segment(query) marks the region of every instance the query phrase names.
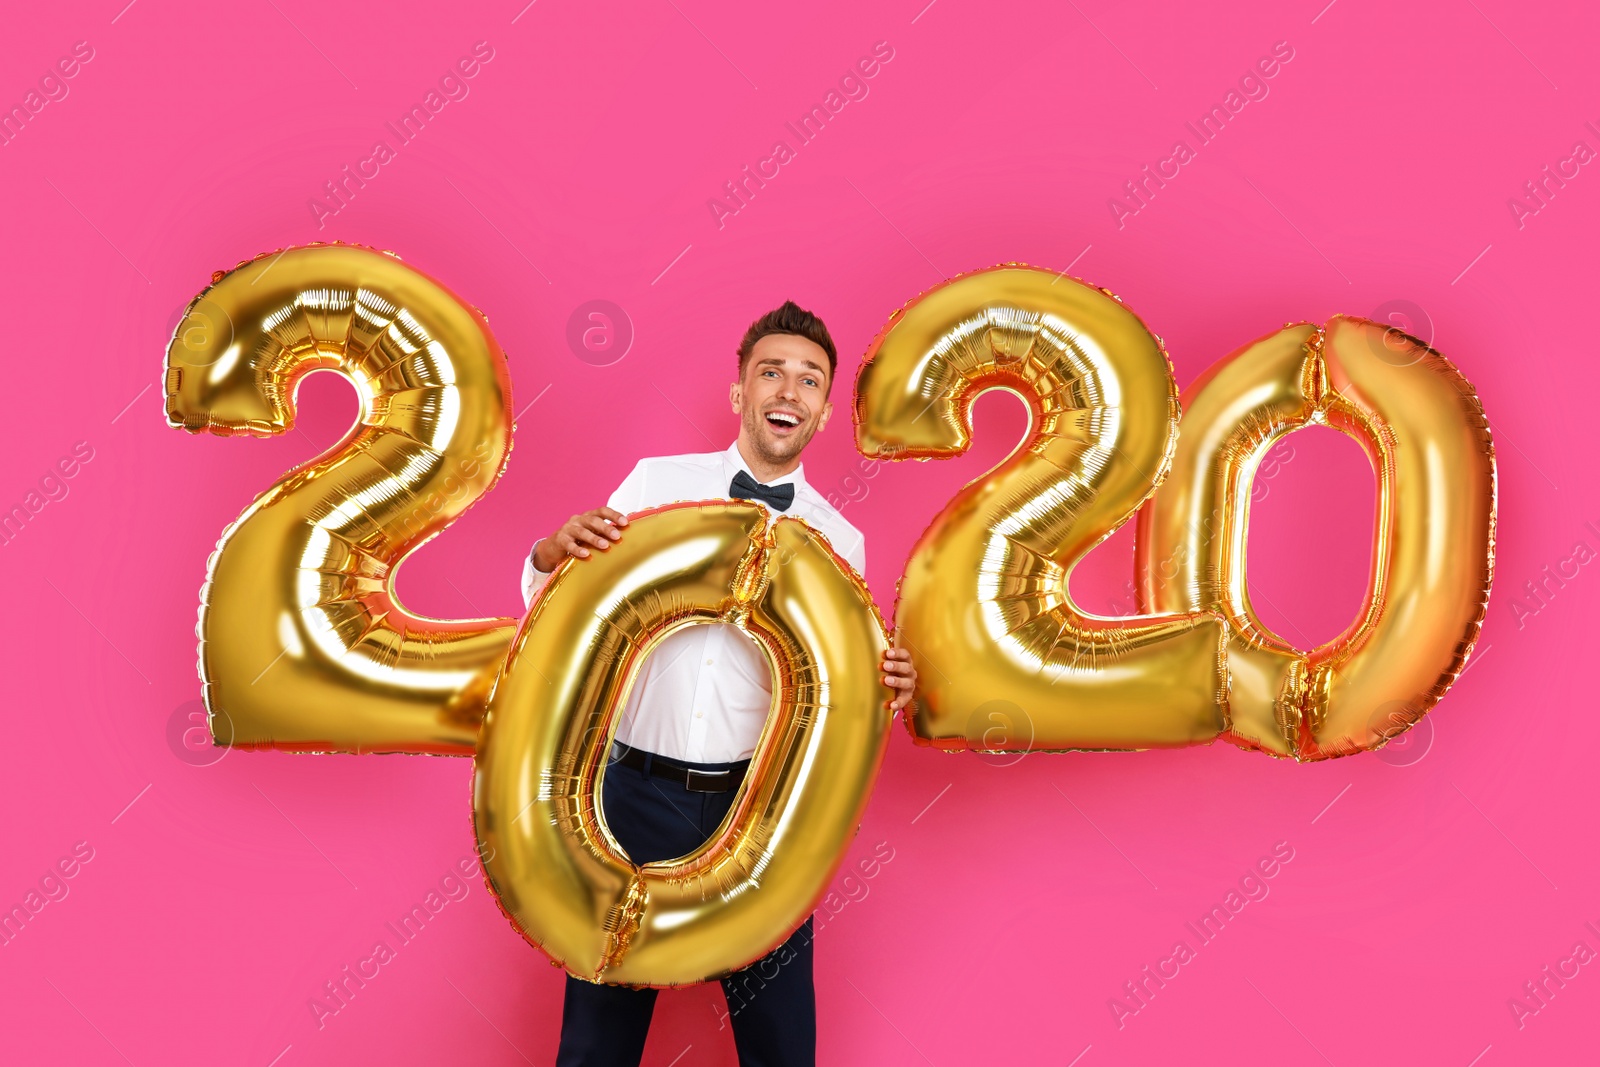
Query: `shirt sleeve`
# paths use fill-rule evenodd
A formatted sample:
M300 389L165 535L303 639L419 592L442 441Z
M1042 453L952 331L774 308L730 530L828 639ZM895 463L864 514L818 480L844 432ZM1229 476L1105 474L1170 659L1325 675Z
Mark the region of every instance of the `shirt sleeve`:
M863 534L858 533L853 548L843 554L845 558L864 579L866 575L865 539Z
M521 581L521 585L525 612L529 606L534 596L549 578L550 572L539 571L533 564L533 555L543 538L535 542L532 548L525 558Z
M645 489L645 461L641 460L608 499L606 506L626 514L642 509ZM533 555L542 539L536 541L525 558L522 576L522 589L525 611L531 604L532 599L548 580L551 572L540 571L533 565Z
M607 506L626 514L645 509L646 505L647 476L646 461L640 460L629 474L608 499Z

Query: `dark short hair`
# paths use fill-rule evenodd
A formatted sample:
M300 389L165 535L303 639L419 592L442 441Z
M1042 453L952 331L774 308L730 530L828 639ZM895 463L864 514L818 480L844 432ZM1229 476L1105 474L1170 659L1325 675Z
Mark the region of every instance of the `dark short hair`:
M801 308L792 301L785 301L780 307L768 312L750 324L738 347L738 368L741 381L749 357L757 341L770 334L790 334L800 336L818 345L827 354L830 389L835 372L837 360L835 345L824 322L810 311Z

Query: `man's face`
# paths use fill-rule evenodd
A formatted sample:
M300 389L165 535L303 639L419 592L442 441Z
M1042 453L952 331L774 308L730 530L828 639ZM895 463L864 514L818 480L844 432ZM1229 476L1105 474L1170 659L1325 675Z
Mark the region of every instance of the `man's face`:
M833 407L826 397L830 383L827 355L822 348L808 339L793 334L770 334L755 342L740 380L730 387L731 409L741 417L741 440L764 462L782 467L798 456L815 433L827 424Z

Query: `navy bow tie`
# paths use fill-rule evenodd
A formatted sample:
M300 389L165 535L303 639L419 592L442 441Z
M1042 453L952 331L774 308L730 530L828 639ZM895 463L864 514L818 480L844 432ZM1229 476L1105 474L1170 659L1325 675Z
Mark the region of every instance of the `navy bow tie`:
M736 499L745 499L758 500L779 511L787 511L793 503L795 488L793 483L769 485L758 482L748 474L741 470L735 474L729 489L729 496Z

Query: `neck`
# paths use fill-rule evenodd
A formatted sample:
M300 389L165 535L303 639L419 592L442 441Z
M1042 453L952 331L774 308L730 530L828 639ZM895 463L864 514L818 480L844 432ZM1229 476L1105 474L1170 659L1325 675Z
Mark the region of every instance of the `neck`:
M776 465L764 461L752 454L754 451L741 435L735 445L751 472L759 482L766 483L789 474L796 470L801 465L798 455L786 464Z

